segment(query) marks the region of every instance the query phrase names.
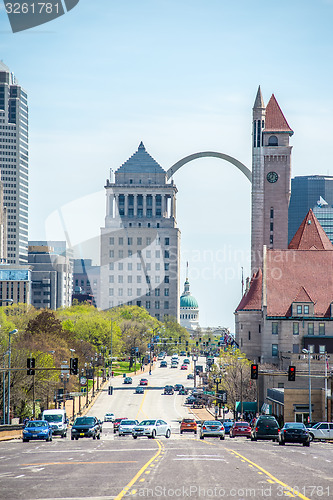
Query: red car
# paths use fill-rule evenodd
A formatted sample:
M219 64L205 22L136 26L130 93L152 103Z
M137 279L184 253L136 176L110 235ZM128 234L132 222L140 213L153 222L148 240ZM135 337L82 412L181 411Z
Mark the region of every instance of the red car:
M113 426L113 430L115 434L118 431L120 423L123 420L127 420L127 417L124 417L120 418L116 418L114 421Z
M185 364L184 363L181 367L181 370L187 370L188 368L189 367Z
M143 377L140 381L140 384L139 385L143 386L147 386L148 384L148 380L144 378Z
M230 430L230 438L232 438L238 436L245 436L248 438L252 437L251 436L251 428L249 423L247 422L235 422L232 426Z

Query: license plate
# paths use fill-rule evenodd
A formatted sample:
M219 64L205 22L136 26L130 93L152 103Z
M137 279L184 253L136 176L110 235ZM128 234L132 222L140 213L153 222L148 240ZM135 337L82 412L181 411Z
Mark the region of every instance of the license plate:
M80 436L84 436L84 433L80 433Z
M32 433L32 436L35 437L37 436L37 433Z

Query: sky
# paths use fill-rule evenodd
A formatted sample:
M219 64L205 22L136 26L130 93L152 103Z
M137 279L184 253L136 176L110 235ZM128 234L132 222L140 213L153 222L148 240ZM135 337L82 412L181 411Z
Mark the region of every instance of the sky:
M13 34L4 8L0 2L0 59L13 71L29 97L30 172L29 189L29 240L64 239L59 220L66 229L69 240L97 263L96 251L84 242L97 240L105 215L105 183L111 169L115 170L136 151L141 140L148 151L165 170L185 156L201 151L216 151L235 157L251 169L251 134L252 108L259 83L266 105L273 92L293 132L292 175L333 174L331 151L333 132L333 105L332 90L333 0L228 1L221 0L80 0L78 5L61 17L38 27ZM188 260L191 292L199 301L201 326L225 326L234 331L234 311L241 298L241 275L243 267L245 278L250 272L250 181L232 165L219 159L203 158L187 163L172 178L177 186L177 222L181 232L181 292Z

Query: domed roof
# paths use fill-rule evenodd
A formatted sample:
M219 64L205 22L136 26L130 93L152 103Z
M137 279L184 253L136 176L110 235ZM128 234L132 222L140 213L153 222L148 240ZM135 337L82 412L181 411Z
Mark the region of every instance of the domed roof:
M182 295L180 298L180 308L199 308L197 300L191 295Z

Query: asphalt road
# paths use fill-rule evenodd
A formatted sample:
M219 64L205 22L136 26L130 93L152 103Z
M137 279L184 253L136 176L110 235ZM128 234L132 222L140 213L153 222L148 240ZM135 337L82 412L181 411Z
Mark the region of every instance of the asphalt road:
M212 438L201 439L191 434L180 435L178 419L188 414L189 410L183 406L184 396L163 396L161 388L167 383L186 383L186 373L179 370L156 368L149 378L150 386L143 395L134 395L134 387L126 388L119 379L113 381L114 386L119 388L110 397L105 390L89 412L101 418L108 411L112 411L118 416L127 416L133 418L160 417L172 424L172 434L170 439L163 438L154 440L144 438L120 437L114 434L112 423L104 423L101 441L87 439L76 441L55 437L51 443L41 442L23 443L17 440L0 443L0 500L37 500L66 499L105 500L128 498L191 498L196 500L202 498L269 499L290 498L316 499L333 498L333 443L313 442L309 449L298 445L287 445L283 447L271 442L253 442L244 438L229 439L228 435L224 441ZM142 377L138 373L136 381Z

